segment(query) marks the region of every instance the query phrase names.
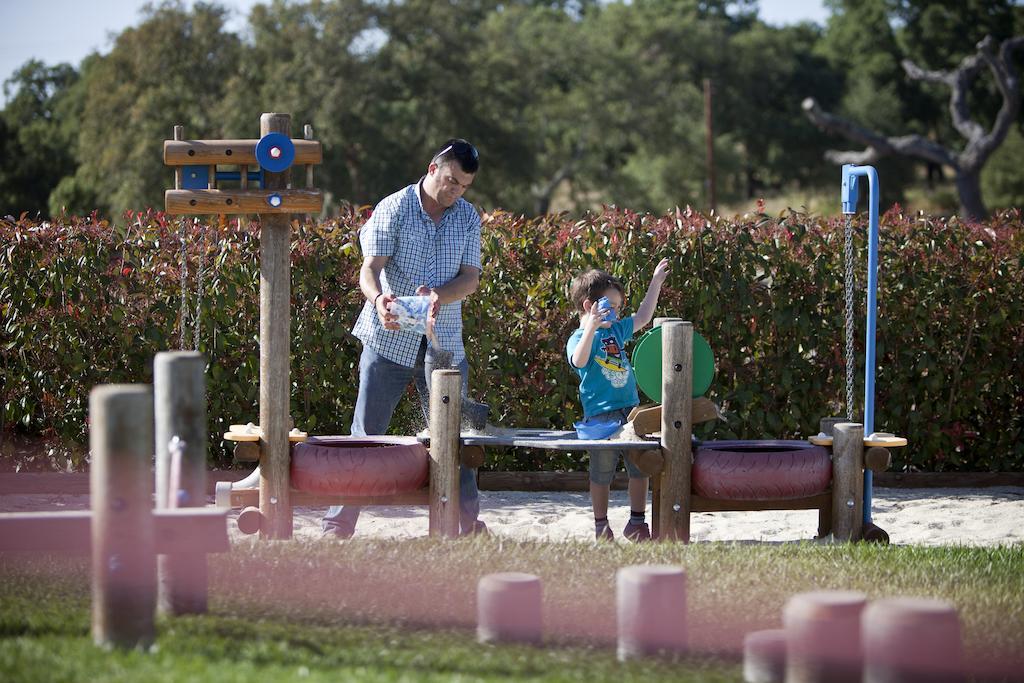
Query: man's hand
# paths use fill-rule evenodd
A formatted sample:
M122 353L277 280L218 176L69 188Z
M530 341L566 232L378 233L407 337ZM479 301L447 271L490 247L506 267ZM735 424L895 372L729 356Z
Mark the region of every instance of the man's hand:
M398 317L390 312L390 305L398 298L391 294L383 294L375 298L377 316L384 328L390 330L399 330Z

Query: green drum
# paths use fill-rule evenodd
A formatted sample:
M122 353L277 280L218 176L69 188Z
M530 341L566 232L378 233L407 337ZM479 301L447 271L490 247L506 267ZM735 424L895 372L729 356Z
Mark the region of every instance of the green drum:
M641 336L637 342L632 355L632 362L638 386L648 398L657 403L662 403L662 327L654 327ZM714 358L711 348L707 342L698 332L694 331L692 356L693 366L692 393L694 397L701 396L709 389L714 376Z

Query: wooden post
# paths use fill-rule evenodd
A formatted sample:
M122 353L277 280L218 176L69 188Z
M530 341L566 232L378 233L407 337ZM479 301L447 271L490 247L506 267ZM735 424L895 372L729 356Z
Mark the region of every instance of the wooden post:
M832 504L832 527L833 539L837 541L856 541L861 539L863 523L863 425L858 423L842 423L834 426L833 449Z
M206 421L205 358L198 352L163 352L156 355L154 363L154 404L156 447L156 506L161 509L174 508L205 507L207 427ZM158 559L159 594L158 603L160 611L172 615L207 612L207 560L205 552L190 554L161 555ZM180 457L172 458L172 441L176 438Z
M310 164L305 165L306 184L306 188L314 188L313 171L313 165ZM304 133L304 140L313 140L313 128L311 124L305 124L303 129Z
M658 539L660 532L660 518L659 513L661 493L661 473L651 477L652 505L652 517L651 528L652 538ZM682 318L664 317L656 317L653 321L653 327L659 327L668 322L682 322Z
M261 216L260 257L260 425L261 432L260 485L261 539L290 539L293 529L290 499L289 408L290 386L290 233L288 214L265 214ZM276 131L290 137L290 114L263 113L260 120L260 136ZM290 169L279 173L265 172L265 188L272 190L285 189L289 183Z
M175 180L175 189L178 190L182 188L183 172L183 166L174 166ZM175 125L173 128L173 139L179 141L183 140L184 138L183 126L179 125Z
M459 483L461 405L462 376L458 369L439 369L433 371L431 378L430 401L430 497L429 532L431 536L458 537L460 524Z
M706 156L709 210L714 211L716 207L716 193L713 133L712 86L711 78L704 78L703 83L706 137Z
M690 530L692 447L692 360L693 328L691 322L670 322L663 325L662 342L662 432L661 443L665 458L658 515L660 519L659 532L662 537L688 543Z
M90 470L92 557L92 630L94 642L101 647L148 648L154 640L154 615L156 600L156 559L154 547L154 525L152 512L150 468L153 439L153 396L149 387L141 385L103 385L92 389L89 406L91 466Z

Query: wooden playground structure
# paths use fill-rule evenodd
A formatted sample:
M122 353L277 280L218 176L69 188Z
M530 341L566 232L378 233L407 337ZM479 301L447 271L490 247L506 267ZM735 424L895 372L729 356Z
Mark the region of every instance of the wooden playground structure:
M458 536L458 473L460 463L476 468L484 461L484 449L510 446L562 450L624 450L653 481L653 532L660 539L690 541L690 513L728 510L819 509L819 536L856 541L863 537L864 468L883 470L890 462L886 448L906 444L900 439L865 440L861 424L823 420L823 435L813 444L832 461L823 483L803 495L710 495L694 491L694 474L701 469L701 451L694 452L691 426L718 414L704 397L693 397L693 325L679 319L663 318L662 405L635 411L631 421L637 437L623 440L580 440L574 432L527 429L461 433L462 401L458 371L435 371L432 379L429 437L417 441L414 437L313 437L293 429L289 411L290 297L289 226L287 214L321 211L323 198L313 183L312 166L322 161L322 151L307 125L303 140L291 140L289 114L262 114L260 140L185 140L180 126L164 145L164 161L175 168L175 189L166 192L166 209L169 214L258 214L260 218L260 362L259 425L234 425L224 438L235 442L236 461L259 463L251 475L242 481L217 483L217 506L242 509L238 528L270 540L291 538L293 505L430 505L430 534ZM423 473L376 489L350 485L336 476L329 487L316 483L324 452L343 464L332 469L354 471L370 446L376 457L387 457L389 449L419 449ZM320 464L302 473L303 488L295 487L292 476L298 473L298 450L320 448ZM293 189L290 178L293 164L305 165L305 189ZM787 442L791 448L802 450L808 444ZM221 183L238 183L238 189L225 189ZM238 171L220 170L220 166L238 166Z

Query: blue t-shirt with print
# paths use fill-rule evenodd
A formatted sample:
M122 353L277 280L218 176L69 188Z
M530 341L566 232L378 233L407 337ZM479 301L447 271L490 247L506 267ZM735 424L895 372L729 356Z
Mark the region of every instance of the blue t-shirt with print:
M614 410L633 407L639 404L635 375L624 349L625 343L632 339L635 326L631 316L615 322L608 328L600 328L595 331L589 362L582 368L573 367L580 378L579 392L584 414L587 418ZM567 358L572 366L572 356L584 332L582 326L572 334L566 345Z

